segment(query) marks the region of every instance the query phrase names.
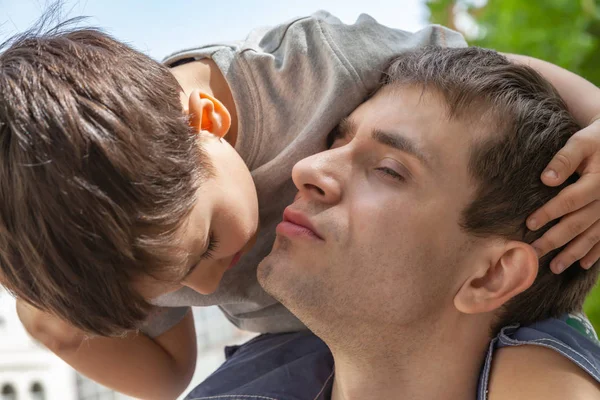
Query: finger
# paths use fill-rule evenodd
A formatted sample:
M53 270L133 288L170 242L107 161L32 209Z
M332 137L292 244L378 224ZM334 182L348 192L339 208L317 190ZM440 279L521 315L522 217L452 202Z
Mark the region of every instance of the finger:
M580 260L588 254L600 241L600 221L593 224L590 228L580 235L574 240L560 253L551 261L550 266L551 270L555 273L560 273L577 261Z
M587 127L574 135L570 138L562 149L556 154L542 173L541 178L543 183L549 186L557 186L563 183L570 176L575 172L582 161L593 154L596 150L595 142L588 140L589 133L593 128Z
M530 215L526 222L529 229L534 231L542 227L549 222L578 210L600 198L600 185L596 174L585 174L577 182L564 188L559 194L550 200L540 208Z
M598 220L597 216L600 215L600 202L596 201L591 204L565 217L556 225L549 230L541 237L536 240L532 245L541 257L549 252L565 245L592 226Z
M586 270L591 268L600 258L600 243L598 244L597 244L589 251L587 255L580 260L580 264L582 268L586 269Z

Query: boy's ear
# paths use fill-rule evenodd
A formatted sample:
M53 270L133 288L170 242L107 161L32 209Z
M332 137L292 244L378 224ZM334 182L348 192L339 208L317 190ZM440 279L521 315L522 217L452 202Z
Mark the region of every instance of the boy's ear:
M454 305L460 312L468 314L483 313L494 311L511 299L529 288L533 283L537 275L539 264L537 254L531 245L516 240L492 245L486 252L486 259L481 259L481 264L463 284L455 296Z
M188 113L190 117L190 125L197 133L204 131L212 134L221 138L227 134L231 125L231 117L229 112L225 106L218 100L207 93L197 89L190 94L188 102Z

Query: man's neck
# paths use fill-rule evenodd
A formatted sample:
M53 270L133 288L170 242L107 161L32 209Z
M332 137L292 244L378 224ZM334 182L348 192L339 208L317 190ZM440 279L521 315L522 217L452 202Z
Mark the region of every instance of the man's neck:
M186 105L190 94L194 89L199 89L209 94L222 102L230 113L231 117L231 126L228 133L225 138L233 147L238 139L238 123L237 112L232 94L228 84L222 73L214 61L207 59L202 60L194 61L171 68L171 71L184 91L185 99L181 101L185 101Z
M348 344L330 345L335 361L335 377L332 395L333 400L392 399L430 400L428 399L462 400L475 399L480 371L489 341L487 335L479 333L481 329L469 329L469 325L462 325L457 322L449 328L443 329L439 327L435 330L423 330L397 331L389 335L381 335L381 331L352 336L362 338L363 342L354 346ZM364 338L371 338L372 342L365 346ZM354 350L349 352L344 350L349 348Z

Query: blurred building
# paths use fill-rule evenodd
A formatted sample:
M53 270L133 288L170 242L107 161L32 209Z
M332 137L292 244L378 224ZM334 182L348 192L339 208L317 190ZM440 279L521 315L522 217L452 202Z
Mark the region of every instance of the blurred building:
M5 292L0 289L0 400L123 400L131 398L116 393L78 374L69 366L53 354L35 343L23 329L16 313L14 299ZM236 329L221 313L217 307L195 308L194 313L198 343L198 356L197 369L189 388L194 387L219 366L224 360L223 349L225 345L243 342L252 336Z
M54 399L69 400L77 400L76 376L68 366L57 357L47 351L43 350L30 339L22 327L16 313L14 300L4 291L0 289L0 400L50 400Z

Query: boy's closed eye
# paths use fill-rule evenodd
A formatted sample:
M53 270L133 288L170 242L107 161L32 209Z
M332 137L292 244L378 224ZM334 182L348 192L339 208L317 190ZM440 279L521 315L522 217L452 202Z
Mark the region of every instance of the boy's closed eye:
M208 241L205 250L198 261L193 263L186 273L182 280L185 280L194 270L201 262L205 260L209 260L213 258L219 244L219 241L214 232L210 232L208 237Z

